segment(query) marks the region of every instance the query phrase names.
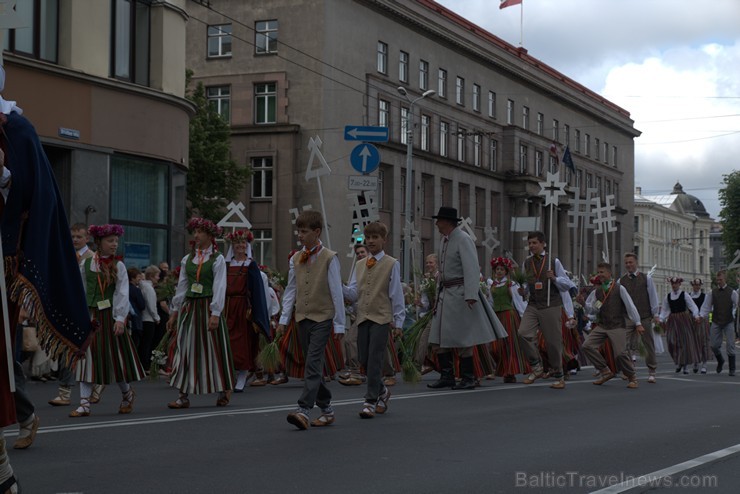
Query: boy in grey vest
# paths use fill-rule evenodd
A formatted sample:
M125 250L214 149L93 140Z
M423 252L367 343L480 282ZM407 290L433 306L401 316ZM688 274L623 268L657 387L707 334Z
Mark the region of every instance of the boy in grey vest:
M717 360L716 372L721 373L725 361L722 355L721 348L723 337L726 341L726 350L729 367L729 376L734 376L736 367L735 352L735 340L733 310L738 305L738 293L726 285L726 270L721 270L716 275L716 288L707 294L700 310L700 318L707 318L712 311L712 323L710 329L710 342L711 348Z

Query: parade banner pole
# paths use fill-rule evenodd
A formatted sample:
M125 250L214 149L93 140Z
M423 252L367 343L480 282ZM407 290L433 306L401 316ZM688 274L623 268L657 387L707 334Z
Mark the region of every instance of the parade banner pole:
M3 320L4 332L3 336L5 343L10 391L15 393L14 364L14 351L12 343L10 323L8 309L8 295L5 274L5 270L4 253L2 247L2 243L0 240L0 297L2 300L1 305L3 316Z
M560 181L559 173L548 172L546 180L539 183L541 190L539 194L545 197L545 205L550 205L550 213L549 238L547 248L549 249L548 260L548 271L552 270L552 228L555 205L559 202L559 197L567 194L564 189L567 184ZM552 283L548 282L548 300L547 305L550 306L551 284Z

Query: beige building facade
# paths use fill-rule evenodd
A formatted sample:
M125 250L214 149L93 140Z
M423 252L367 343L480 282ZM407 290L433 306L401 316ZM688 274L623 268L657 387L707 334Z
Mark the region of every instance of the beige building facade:
M526 232L512 231L512 218L538 218L540 227L547 233L550 207L544 207L539 185L568 145L577 172L561 170L568 194L555 210L552 249L569 270L580 264L584 273L592 272L604 249L604 236L585 235L584 243L568 225L568 199L577 192L585 200L587 188L593 188L597 197L615 196L614 225L618 230L608 236L610 254L616 265L633 244L634 138L639 135L628 112L535 58L524 49L513 46L430 0L333 0L249 2L229 0L217 2L190 2L186 58L197 82L202 82L212 103L231 124L233 159L256 170L242 197L257 238L256 251L260 262L285 270L289 251L296 246L290 210L308 205L321 208L317 179L304 179L310 158L309 140L318 138L331 174L320 178L332 249L339 250L345 268L349 268L351 236L358 219L352 216L349 179L360 174L349 163L356 142L345 141L344 128L353 125L389 127L390 141L378 144L380 168L369 175L379 182L375 196L381 220L389 225L391 237L386 251L401 259L404 244L407 123L411 121L413 157L412 212L421 243L412 269L422 271L422 256L438 250L440 240L432 217L441 205L456 207L462 216L470 219L484 273L490 273L489 256L510 255L517 261L525 257ZM492 252L485 245L487 227L495 228L498 245Z
M3 30L3 54L6 79L3 98L15 101L35 127L54 170L70 223L122 223L126 231L119 253L125 255L126 264L140 266L180 257L185 248L184 219L189 122L195 108L184 98L185 64L186 0L149 1L51 0L31 0L17 4L23 28Z

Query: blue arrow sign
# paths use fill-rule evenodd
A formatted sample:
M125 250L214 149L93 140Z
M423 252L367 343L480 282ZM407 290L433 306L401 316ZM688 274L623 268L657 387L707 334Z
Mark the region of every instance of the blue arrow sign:
M389 141L389 131L388 127L360 126L345 126L344 140L349 141L385 142Z
M370 144L360 144L353 149L350 156L350 163L354 169L363 174L371 173L378 168L380 161L380 154L377 148Z

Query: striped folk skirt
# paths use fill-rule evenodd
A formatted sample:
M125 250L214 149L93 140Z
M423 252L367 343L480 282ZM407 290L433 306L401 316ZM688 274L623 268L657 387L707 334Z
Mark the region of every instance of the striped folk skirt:
M95 332L91 342L85 353L85 358L77 362L76 377L78 381L104 385L121 382L135 382L144 378L145 373L128 330L117 336L113 334L114 322L111 308L101 311L96 308L90 310L92 320L97 322L101 325Z
M178 389L183 393L196 394L205 394L225 391L234 389L234 367L228 331L224 318L219 318L219 325L215 330L209 331L208 324L211 298L194 298L186 300L179 314L177 324L176 346L173 361L170 385Z
M520 323L520 317L516 310L511 309L495 313L503 325L509 337L496 340L491 344L491 350L493 358L496 363L496 376L502 376L531 373L531 369L520 347L520 343L518 335L518 327Z
M668 317L665 324L666 336L669 352L676 365L688 365L702 361L696 344L696 340L694 334L694 328L695 324L691 315L688 311L677 313L671 313Z

